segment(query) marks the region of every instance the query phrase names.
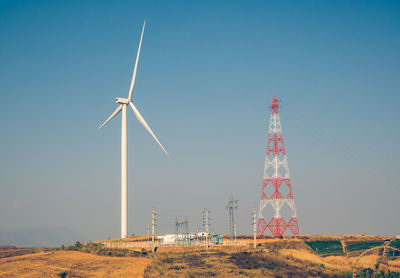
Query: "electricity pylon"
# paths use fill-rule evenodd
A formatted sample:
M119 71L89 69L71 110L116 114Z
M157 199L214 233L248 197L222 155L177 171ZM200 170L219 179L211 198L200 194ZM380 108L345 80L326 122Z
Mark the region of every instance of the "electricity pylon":
M295 235L299 234L298 222L289 171L287 158L278 109L279 107L278 100L274 92L272 103L269 107L271 111L268 136L267 147L264 171L262 186L259 212L257 224L257 230L259 234L263 234L268 228L274 237L283 236L287 228ZM272 209L274 213L273 217L266 220L265 214ZM282 209L290 209L290 215L286 216L282 215Z

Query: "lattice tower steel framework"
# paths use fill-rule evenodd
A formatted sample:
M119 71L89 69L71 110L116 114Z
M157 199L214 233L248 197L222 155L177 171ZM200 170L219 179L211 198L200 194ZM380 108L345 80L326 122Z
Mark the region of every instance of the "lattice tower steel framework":
M228 209L229 213L229 218L230 236L230 240L232 241L234 237L235 231L234 211L234 210L238 208L238 200L234 200L231 194L230 197L228 201L228 206L227 204L226 209Z
M188 234L189 233L189 229L187 216L185 216L185 220L179 220L178 222L178 217L176 217L175 226L175 234L179 234L180 229L181 227L184 228L184 233Z
M257 222L257 234L264 234L268 228L274 237L282 236L288 228L295 235L299 234L298 221L289 171L287 157L283 137L281 124L279 114L279 101L274 92L272 103L269 107L271 111L270 117L265 164L262 184L261 197L258 217ZM273 210L274 215L268 219L263 216L270 212L269 210ZM289 215L283 215L282 210L289 211Z

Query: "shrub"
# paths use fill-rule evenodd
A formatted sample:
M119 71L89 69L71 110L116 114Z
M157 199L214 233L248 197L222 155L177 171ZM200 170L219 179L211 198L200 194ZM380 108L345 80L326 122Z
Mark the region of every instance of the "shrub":
M278 267L284 267L285 263L279 261L275 258L271 256L270 257L266 257L258 254L254 254L247 252L241 252L239 253L234 253L230 258L231 261L240 268L245 269L252 269L265 268L271 270L272 270Z
M64 271L58 274L58 276L62 278L65 278L67 276L68 272Z
M342 277L345 278L352 278L353 277L353 273L349 272L344 272L343 274L342 272Z
M176 265L177 266L172 266L168 268L170 269L179 270L184 269L184 266Z
M93 254L105 256L119 256L117 257L129 256L133 257L146 256L149 254L143 249L142 252L125 249L112 249L106 248L100 243L92 243L82 244L79 242L77 242L72 246L65 247L66 250L83 252Z

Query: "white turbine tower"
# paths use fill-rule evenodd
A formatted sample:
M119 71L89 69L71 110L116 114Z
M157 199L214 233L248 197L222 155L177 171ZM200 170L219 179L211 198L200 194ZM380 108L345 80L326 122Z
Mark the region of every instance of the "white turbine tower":
M120 112L122 111L121 141L121 238L126 238L127 234L127 126L126 115L127 105L130 106L139 122L144 126L154 139L159 145L168 157L168 154L148 125L138 110L135 106L132 101L132 93L134 86L140 52L145 25L145 22L144 22L135 64L132 78L130 86L128 98L123 98L117 97L116 101L119 105L116 109L110 116L99 128L100 129L105 125L114 117Z

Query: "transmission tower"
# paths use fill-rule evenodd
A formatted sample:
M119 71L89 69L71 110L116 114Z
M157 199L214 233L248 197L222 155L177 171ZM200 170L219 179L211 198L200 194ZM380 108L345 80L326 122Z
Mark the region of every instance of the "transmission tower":
M208 248L209 236L209 220L210 220L209 216L209 212L207 208L204 208L203 211L203 225L205 226L206 232L206 239L205 243L207 248Z
M259 234L263 234L268 228L275 238L283 235L288 227L295 236L299 233L298 223L290 177L287 158L283 138L282 131L278 109L279 107L278 100L274 92L272 103L269 107L271 110L268 136L267 147L264 171L262 186L259 212L257 224L257 230ZM271 218L267 219L262 215L267 213L272 209L274 214ZM290 215L286 216L282 215L282 209L289 209Z
M153 207L152 212L152 245L154 249L155 230L156 223L155 225L156 218L155 217L156 213Z
M210 218L209 215L210 211L206 208L204 208L203 211L203 225L205 228L207 236L209 233L209 225L210 227L209 222Z
M257 226L256 221L256 209L254 209L252 216L253 223L252 221L253 227L253 247L255 250L256 246L256 239L257 233L256 224Z
M188 222L187 216L185 216L185 220L184 221L182 220L178 220L178 217L176 217L175 226L175 234L179 234L180 229L181 227L184 228L184 233L188 234L189 233Z
M234 200L232 196L233 195L230 195L230 199L228 201L228 205L225 207L228 209L229 213L229 217L230 235L230 239L232 242L234 237L235 231L234 212L234 209L237 209L238 205L238 200Z

